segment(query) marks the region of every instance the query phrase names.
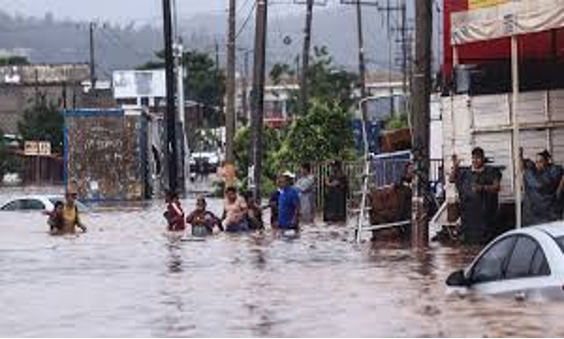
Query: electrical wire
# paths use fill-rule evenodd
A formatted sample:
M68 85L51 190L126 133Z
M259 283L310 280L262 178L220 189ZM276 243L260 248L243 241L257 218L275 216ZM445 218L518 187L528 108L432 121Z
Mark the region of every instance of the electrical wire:
M248 14L243 23L237 32L235 36L235 39L236 41L245 30L250 21L257 6L257 3L255 2Z

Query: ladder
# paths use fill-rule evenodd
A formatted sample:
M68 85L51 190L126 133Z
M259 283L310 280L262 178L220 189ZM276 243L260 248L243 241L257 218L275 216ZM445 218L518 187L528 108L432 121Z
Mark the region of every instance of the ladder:
M363 232L387 229L397 227L409 226L411 224L411 220L404 221L386 224L375 225L371 225L370 221L366 218L367 212L371 211L371 207L366 205L369 203L368 195L370 190L370 180L375 174L376 168L372 172L372 163L376 160L392 156L410 154L410 152L400 152L392 153L382 156L376 156L370 153L368 137L367 122L364 114L361 114L362 130L362 135L364 147L364 168L362 178L361 191L356 193L357 197L360 193L361 197L360 205L358 209L351 212L359 214L355 228L355 239L357 243L361 242ZM374 99L374 97L368 97L361 100L359 104L359 112L362 112L364 104L368 101Z
M411 220L406 220L397 222L374 225L371 224L367 217L367 213L371 211L372 207L367 204L371 201L368 197L371 188L370 181L375 173L371 170L373 161L379 157L377 156L373 156L369 154L365 159L364 168L362 179L361 191L356 193L361 195L361 199L359 208L352 211L358 213L357 222L355 226L355 239L357 243L361 242L363 232L382 230L391 228L408 226L411 224Z
M358 218L356 227L355 236L356 243L360 243L362 234L366 221L366 214L371 208L367 206L368 200L369 185L370 177L370 170L371 158L369 154L365 154L364 167L362 182L361 199Z

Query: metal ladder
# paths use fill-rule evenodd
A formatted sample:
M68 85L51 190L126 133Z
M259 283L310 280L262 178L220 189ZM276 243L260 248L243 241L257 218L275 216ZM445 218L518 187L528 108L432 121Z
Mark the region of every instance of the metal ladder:
M362 183L361 199L358 218L357 223L355 234L355 239L357 243L360 243L362 234L366 221L366 213L371 209L367 205L368 201L368 197L370 177L370 171L371 159L370 154L365 154L365 159Z
M359 208L353 212L358 213L358 218L355 227L355 239L357 243L361 242L363 232L367 232L408 226L411 224L411 220L407 220L396 222L383 224L373 225L367 219L367 213L371 211L372 207L368 205L369 201L368 196L370 189L370 181L374 174L371 170L371 166L373 161L379 157L370 155L368 155L365 159L364 169L362 181L362 190L356 193L361 195L361 200Z
M369 208L366 206L368 201L368 194L370 177L371 157L369 144L368 139L367 121L366 120L365 114L362 114L364 107L364 103L371 99L369 98L365 98L359 102L359 110L361 113L362 131L362 135L364 150L364 168L362 182L361 200L360 204L358 220L356 230L355 239L357 243L360 243L364 225L366 221L366 213Z
M353 212L359 213L355 230L355 239L357 243L361 242L363 232L393 228L406 226L411 224L411 221L405 221L387 224L373 225L369 222L367 223L366 213L371 210L371 207L366 205L369 201L368 197L370 186L370 180L374 173L371 170L372 162L379 156L373 156L370 152L368 138L367 121L362 113L362 133L364 148L364 167L361 192L356 192L361 195L361 200L359 209ZM374 97L368 97L361 100L359 104L359 111L362 112L363 106L367 101L374 99Z

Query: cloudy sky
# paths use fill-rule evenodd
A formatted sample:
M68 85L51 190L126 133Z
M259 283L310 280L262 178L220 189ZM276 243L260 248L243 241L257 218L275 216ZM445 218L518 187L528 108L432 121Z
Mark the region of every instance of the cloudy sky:
M97 19L107 21L121 22L135 20L147 20L161 15L161 8L162 0L0 0L0 9L4 10L10 13L18 13L30 16L44 16L46 12L51 12L58 18L70 18L76 20L88 20ZM203 13L219 13L226 10L228 0L177 0L180 15L184 17L188 17L194 14ZM239 0L241 6L252 1Z

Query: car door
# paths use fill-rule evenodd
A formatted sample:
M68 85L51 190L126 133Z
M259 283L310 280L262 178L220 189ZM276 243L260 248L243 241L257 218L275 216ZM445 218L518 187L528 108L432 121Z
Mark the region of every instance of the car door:
M518 238L506 269L505 276L505 285L501 293L506 294L513 294L514 297L521 300L531 296L554 284L550 277L551 273L549 265L542 247L534 238L522 234Z
M512 234L497 241L487 248L480 256L472 267L469 274L471 284L470 289L480 293L497 293L504 288L505 270L518 237Z

